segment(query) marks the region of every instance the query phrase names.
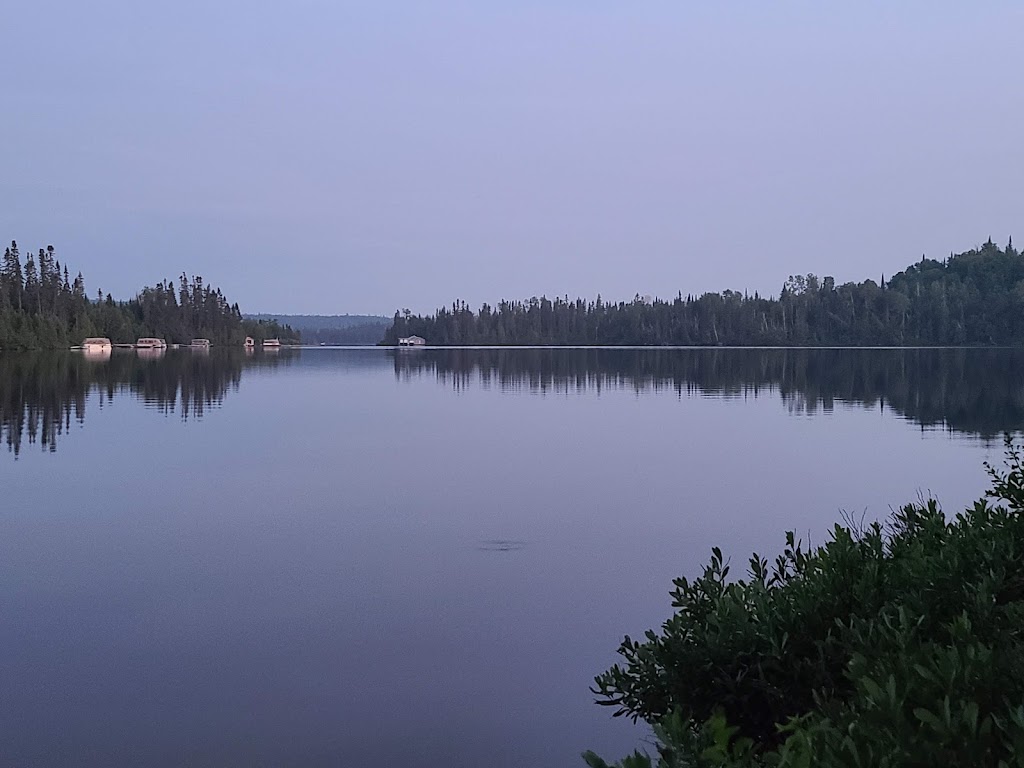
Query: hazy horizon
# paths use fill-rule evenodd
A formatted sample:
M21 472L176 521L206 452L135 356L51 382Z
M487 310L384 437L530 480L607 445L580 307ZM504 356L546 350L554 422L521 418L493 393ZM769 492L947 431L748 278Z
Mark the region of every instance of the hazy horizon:
M460 2L372 5L327 2L180 4L159 9L122 2L21 4L6 12L7 69L0 174L0 237L33 251L52 242L61 260L85 274L88 287L126 298L147 284L185 272L204 276L250 313L391 315L397 307L425 313L459 298L473 305L544 294L616 300L730 289L776 295L786 275L813 272L844 282L887 276L925 255L936 258L1020 233L1018 186L1024 167L1017 134L1024 115L1016 56L1024 8L1005 3L821 6L807 2L768 7L752 3L706 6L653 2L640 7L576 0L555 5L527 2L503 7Z

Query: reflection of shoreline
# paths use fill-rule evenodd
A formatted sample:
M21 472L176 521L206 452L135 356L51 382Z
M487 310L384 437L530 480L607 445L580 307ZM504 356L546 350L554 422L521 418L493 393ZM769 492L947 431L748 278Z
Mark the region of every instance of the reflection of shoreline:
M777 393L792 413L829 412L837 402L888 409L925 428L939 427L992 440L1007 431L1024 431L1024 349L842 349L590 348L562 349L540 348L465 348L421 350L417 355L393 354L394 375L400 379L430 374L458 391L472 387L560 394L627 389L638 393L672 391L679 396L694 395L728 398Z
M166 414L179 414L181 419L201 418L209 407L220 404L230 389L238 389L244 367L288 365L298 353L250 358L240 349L196 353L191 349L171 350L148 348L115 350L107 349L64 352L0 352L0 437L17 456L25 439L31 444L39 442L46 450L55 451L57 439L70 428L72 420L83 424L89 396L98 396L102 402L127 394Z
M152 361L161 359L166 353L166 348L156 347L141 347L136 349L136 354L139 359L142 360Z

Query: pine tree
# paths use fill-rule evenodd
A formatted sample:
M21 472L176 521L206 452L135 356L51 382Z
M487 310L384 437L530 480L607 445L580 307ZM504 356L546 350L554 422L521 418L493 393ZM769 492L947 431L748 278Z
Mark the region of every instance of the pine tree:
M38 314L40 311L40 289L39 276L35 260L30 254L25 262L25 281L24 285L25 303L25 310L31 314Z
M17 243L12 241L10 247L5 250L3 269L3 276L4 282L9 292L10 305L20 313L23 308L24 281Z

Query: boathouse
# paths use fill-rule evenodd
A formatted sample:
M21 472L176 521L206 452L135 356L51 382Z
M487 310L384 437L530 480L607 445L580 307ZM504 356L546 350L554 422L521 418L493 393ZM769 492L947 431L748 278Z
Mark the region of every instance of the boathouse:
M84 340L82 344L82 348L87 351L98 351L106 349L109 350L112 346L110 339L105 337L89 337Z

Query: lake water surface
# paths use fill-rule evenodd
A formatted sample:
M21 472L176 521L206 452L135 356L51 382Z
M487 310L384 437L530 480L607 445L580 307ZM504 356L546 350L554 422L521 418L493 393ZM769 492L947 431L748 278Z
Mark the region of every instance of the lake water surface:
M1017 350L647 350L611 349L396 350L367 348L283 350L277 355L175 350L151 359L126 350L98 360L69 354L0 354L0 646L0 764L14 766L386 766L418 768L549 768L578 765L584 748L617 759L637 745L646 731L594 704L592 678L613 662L620 639L658 625L671 613L668 594L674 576L695 576L716 544L741 565L753 549L769 557L780 549L786 528L819 542L843 512L872 519L927 492L956 512L986 488L983 460L1000 461L1003 432L1024 428L1024 352Z

